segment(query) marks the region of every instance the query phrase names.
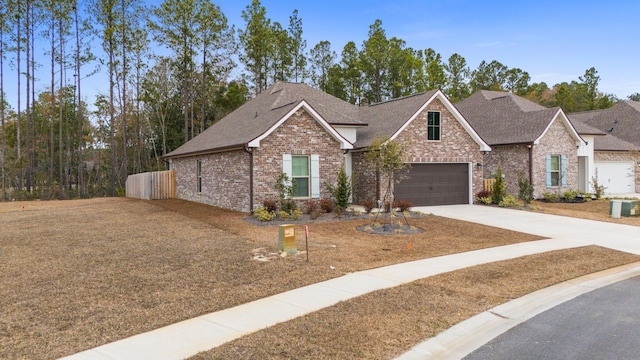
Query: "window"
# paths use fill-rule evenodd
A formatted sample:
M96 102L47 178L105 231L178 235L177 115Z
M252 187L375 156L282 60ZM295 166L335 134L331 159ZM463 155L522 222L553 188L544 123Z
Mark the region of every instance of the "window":
M320 177L320 158L318 154L304 155L300 155L282 154L282 163L283 165L282 172L290 178L295 180L294 191L294 197L310 197L316 199L320 198L320 186L321 182Z
M546 187L567 187L567 157L564 155L546 155Z
M202 192L202 160L198 160L197 163L197 192L200 193Z
M560 157L558 156L551 156L550 159L550 165L549 170L551 183L549 184L552 186L559 186L560 182Z
M292 178L294 181L294 197L309 197L309 182L310 184L309 157L307 156L292 156Z
M433 141L440 141L441 139L440 116L440 112L433 112L429 111L427 116L428 118L428 139L426 140Z

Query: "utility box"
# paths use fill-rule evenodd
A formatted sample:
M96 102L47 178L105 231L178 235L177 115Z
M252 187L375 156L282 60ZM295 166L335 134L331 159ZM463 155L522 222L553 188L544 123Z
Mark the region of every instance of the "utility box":
M295 226L290 224L279 225L279 233L278 250L285 252L289 254L293 254L297 253L297 249L295 231Z
M640 216L640 200L610 200L610 213L612 217L617 218L622 216L627 217L636 216Z

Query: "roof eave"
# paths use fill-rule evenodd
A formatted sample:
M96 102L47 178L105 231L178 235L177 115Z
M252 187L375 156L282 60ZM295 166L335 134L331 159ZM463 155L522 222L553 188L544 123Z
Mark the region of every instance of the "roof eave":
M215 153L226 152L236 150L240 150L246 148L247 144L237 144L235 145L231 145L223 147L194 151L172 155L170 153L161 157L163 159L172 159L190 157L211 154Z

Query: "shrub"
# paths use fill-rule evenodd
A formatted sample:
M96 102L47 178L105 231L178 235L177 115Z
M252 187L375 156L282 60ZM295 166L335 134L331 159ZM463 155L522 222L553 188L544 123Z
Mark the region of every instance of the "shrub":
M270 211L264 207L260 207L254 211L254 214L258 220L263 221L261 222L272 221L275 217L275 212L271 211Z
M345 209L349 206L349 201L352 192L351 187L351 180L347 175L343 164L338 172L336 184L334 185L328 183L324 183L326 187L332 195L336 205L340 206Z
M510 195L505 195L498 205L501 207L514 207L519 205L517 200L514 196Z
M493 191L491 195L493 204L499 204L502 200L506 193L504 180L502 175L502 171L500 167L498 167L497 171L494 177L495 181L493 187Z
M375 200L367 200L363 202L362 206L364 207L365 213L370 214L373 208L374 208L378 205L377 204Z
M281 220L286 220L291 219L292 215L289 212L282 210L278 212L278 218Z
M322 212L321 213L320 209L314 209L313 211L309 212L310 218L310 219L314 220L319 218Z
M330 199L321 199L320 202L320 207L323 212L328 213L332 212L334 205L332 200Z
M486 205L489 205L493 203L492 198L489 196L485 197L482 197L478 198L478 201Z
M335 212L336 217L341 218L345 213L345 208L344 208L339 205L335 205L333 209L334 214Z
M305 213L310 214L314 212L320 212L320 205L317 200L308 200L306 203L305 209Z
M298 209L294 209L290 215L290 216L292 220L297 220L301 217L302 213L302 211Z
M558 194L554 193L547 192L543 194L545 201L550 202L558 202L559 198Z
M530 184L529 180L521 176L518 179L519 195L519 199L522 200L525 205L529 205L533 199L534 187Z
M477 199L491 197L491 192L484 190L480 190L476 195L476 197Z
M597 169L594 177L592 177L592 186L594 191L594 195L596 199L600 199L603 195L606 188L603 185L598 182L598 176Z
M281 212L284 211L290 214L296 209L296 204L293 199L294 195L294 179L290 179L285 172L279 175L276 183L275 188L278 192L280 203L280 208Z
M272 200L264 200L263 202L263 206L267 211L271 212L275 212L277 209L277 205L276 201Z
M406 200L399 200L395 202L394 207L395 208L400 208L398 209L402 212L408 211L412 206L412 204L410 201Z
M562 197L562 198L567 201L571 201L575 200L575 199L579 193L579 191L577 190L569 190L565 192L564 193Z

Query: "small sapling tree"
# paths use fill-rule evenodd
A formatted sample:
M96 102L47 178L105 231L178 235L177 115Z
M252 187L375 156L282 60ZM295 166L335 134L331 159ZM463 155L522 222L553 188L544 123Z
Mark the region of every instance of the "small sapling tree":
M367 161L371 163L375 168L387 181L387 190L382 202L383 204L387 202L390 204L394 203L393 189L394 185L401 181L402 177L398 175L401 171L406 169L409 165L405 162L404 157L405 149L406 145L395 141L391 141L387 138L377 138L372 141L370 150L365 156Z

